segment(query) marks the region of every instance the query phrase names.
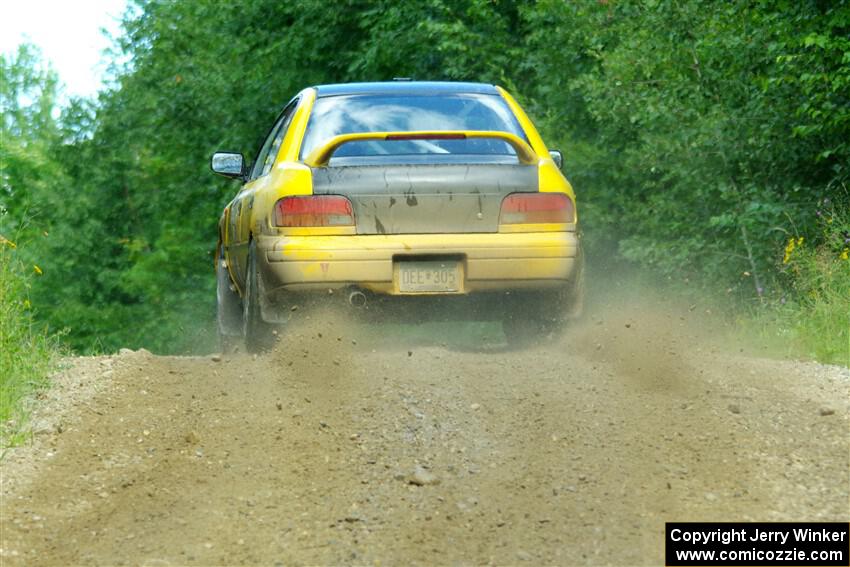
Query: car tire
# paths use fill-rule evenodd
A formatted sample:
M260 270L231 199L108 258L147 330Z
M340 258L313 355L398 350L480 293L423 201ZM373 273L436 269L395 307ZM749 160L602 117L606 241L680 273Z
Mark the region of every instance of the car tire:
M502 321L502 325L503 331L507 345L511 348L527 348L544 342L548 340L552 332L551 327L544 322L522 314L517 313L513 313L505 316Z
M521 296L507 303L508 307L503 315L502 326L506 341L509 346L524 348L556 339L574 322L583 316L586 290L585 283L584 256L578 258L575 276L567 286L553 295L542 293L538 295Z
M577 272L572 284L564 293L562 304L562 316L565 323L576 321L580 319L584 313L585 299L586 294L584 260L583 255L579 259Z
M273 333L274 326L263 320L260 305L260 295L261 291L259 279L260 277L257 264L256 242L252 240L249 247L246 275L245 290L242 300L242 311L243 335L246 348L249 352L262 352L268 350L273 346L275 337Z
M226 354L237 352L241 349L243 343L242 328L242 301L238 294L233 288L230 276L226 265L221 246L219 246L216 255L216 289L217 311L217 328L220 351Z
M502 328L508 346L512 348L521 348L530 347L547 341L552 335L557 326L557 322L552 316L553 312L551 308L554 296L545 294L518 294L506 300L506 307L502 317Z

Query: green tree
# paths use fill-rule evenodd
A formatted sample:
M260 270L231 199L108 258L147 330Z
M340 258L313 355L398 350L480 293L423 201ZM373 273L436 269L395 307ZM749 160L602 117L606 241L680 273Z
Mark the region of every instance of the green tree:
M55 115L58 90L57 74L42 63L39 51L33 46L23 43L13 55L0 55L0 107L2 114L0 125L0 212L7 213L1 217L0 234L19 235L24 228L23 224L31 219L37 224L48 218L56 198L55 186L58 179L61 183L64 171L51 152L61 134Z

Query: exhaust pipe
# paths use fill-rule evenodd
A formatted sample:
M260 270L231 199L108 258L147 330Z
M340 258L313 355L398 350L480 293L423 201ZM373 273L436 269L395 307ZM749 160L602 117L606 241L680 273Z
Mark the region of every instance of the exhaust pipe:
M348 297L348 301L350 305L357 308L362 308L366 306L367 300L365 294L360 291L352 291Z

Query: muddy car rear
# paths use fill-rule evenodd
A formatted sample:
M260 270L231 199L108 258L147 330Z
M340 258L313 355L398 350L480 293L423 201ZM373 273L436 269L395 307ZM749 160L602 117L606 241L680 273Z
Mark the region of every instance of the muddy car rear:
M227 288L219 291L220 331L225 335L246 335L250 342L266 324L285 322L307 293L321 298L337 290L382 296L416 296L535 295L547 313L574 313L579 302L582 261L574 192L524 113L506 91L489 85L411 82L321 86L303 91L284 111L262 147L250 172L240 173L246 184L221 216L219 282ZM513 319L517 314L506 305L492 315Z

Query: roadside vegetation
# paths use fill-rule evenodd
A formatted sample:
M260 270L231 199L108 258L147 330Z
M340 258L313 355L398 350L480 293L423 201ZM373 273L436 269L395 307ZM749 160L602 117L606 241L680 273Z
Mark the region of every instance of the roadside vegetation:
M485 81L502 84L519 96L551 147L565 151L565 170L577 190L590 258L623 260L683 289L695 290L723 304L746 332L774 342L786 354L848 365L848 220L850 203L850 2L731 2L640 0L565 2L558 0L507 2L487 0L342 1L330 12L322 1L157 2L137 0L125 17L123 35L115 40L112 86L94 101L73 100L56 114L56 80L30 48L2 61L3 136L0 235L23 230L33 243L19 254L42 259L43 274L32 285L33 316L55 331L67 329L66 341L77 352L143 347L170 354L210 348L214 304L212 264L217 216L237 187L208 173L208 155L221 148L253 155L259 138L291 95L309 84L394 78ZM26 214L39 229L20 227Z
M784 252L780 274L784 282L751 317L741 319L740 329L756 332L770 348L784 356L806 356L813 359L841 364L850 367L850 256L850 217L847 210L838 211L827 198L817 212L822 233L810 245L805 236L789 235Z
M16 243L0 236L0 450L17 442L21 437L27 418L27 400L40 389L47 385L49 372L55 367L60 351L58 341L48 335L43 329L44 325L35 323L32 318L32 306L28 298L28 290L31 279L40 269L35 265L25 265L16 254Z

